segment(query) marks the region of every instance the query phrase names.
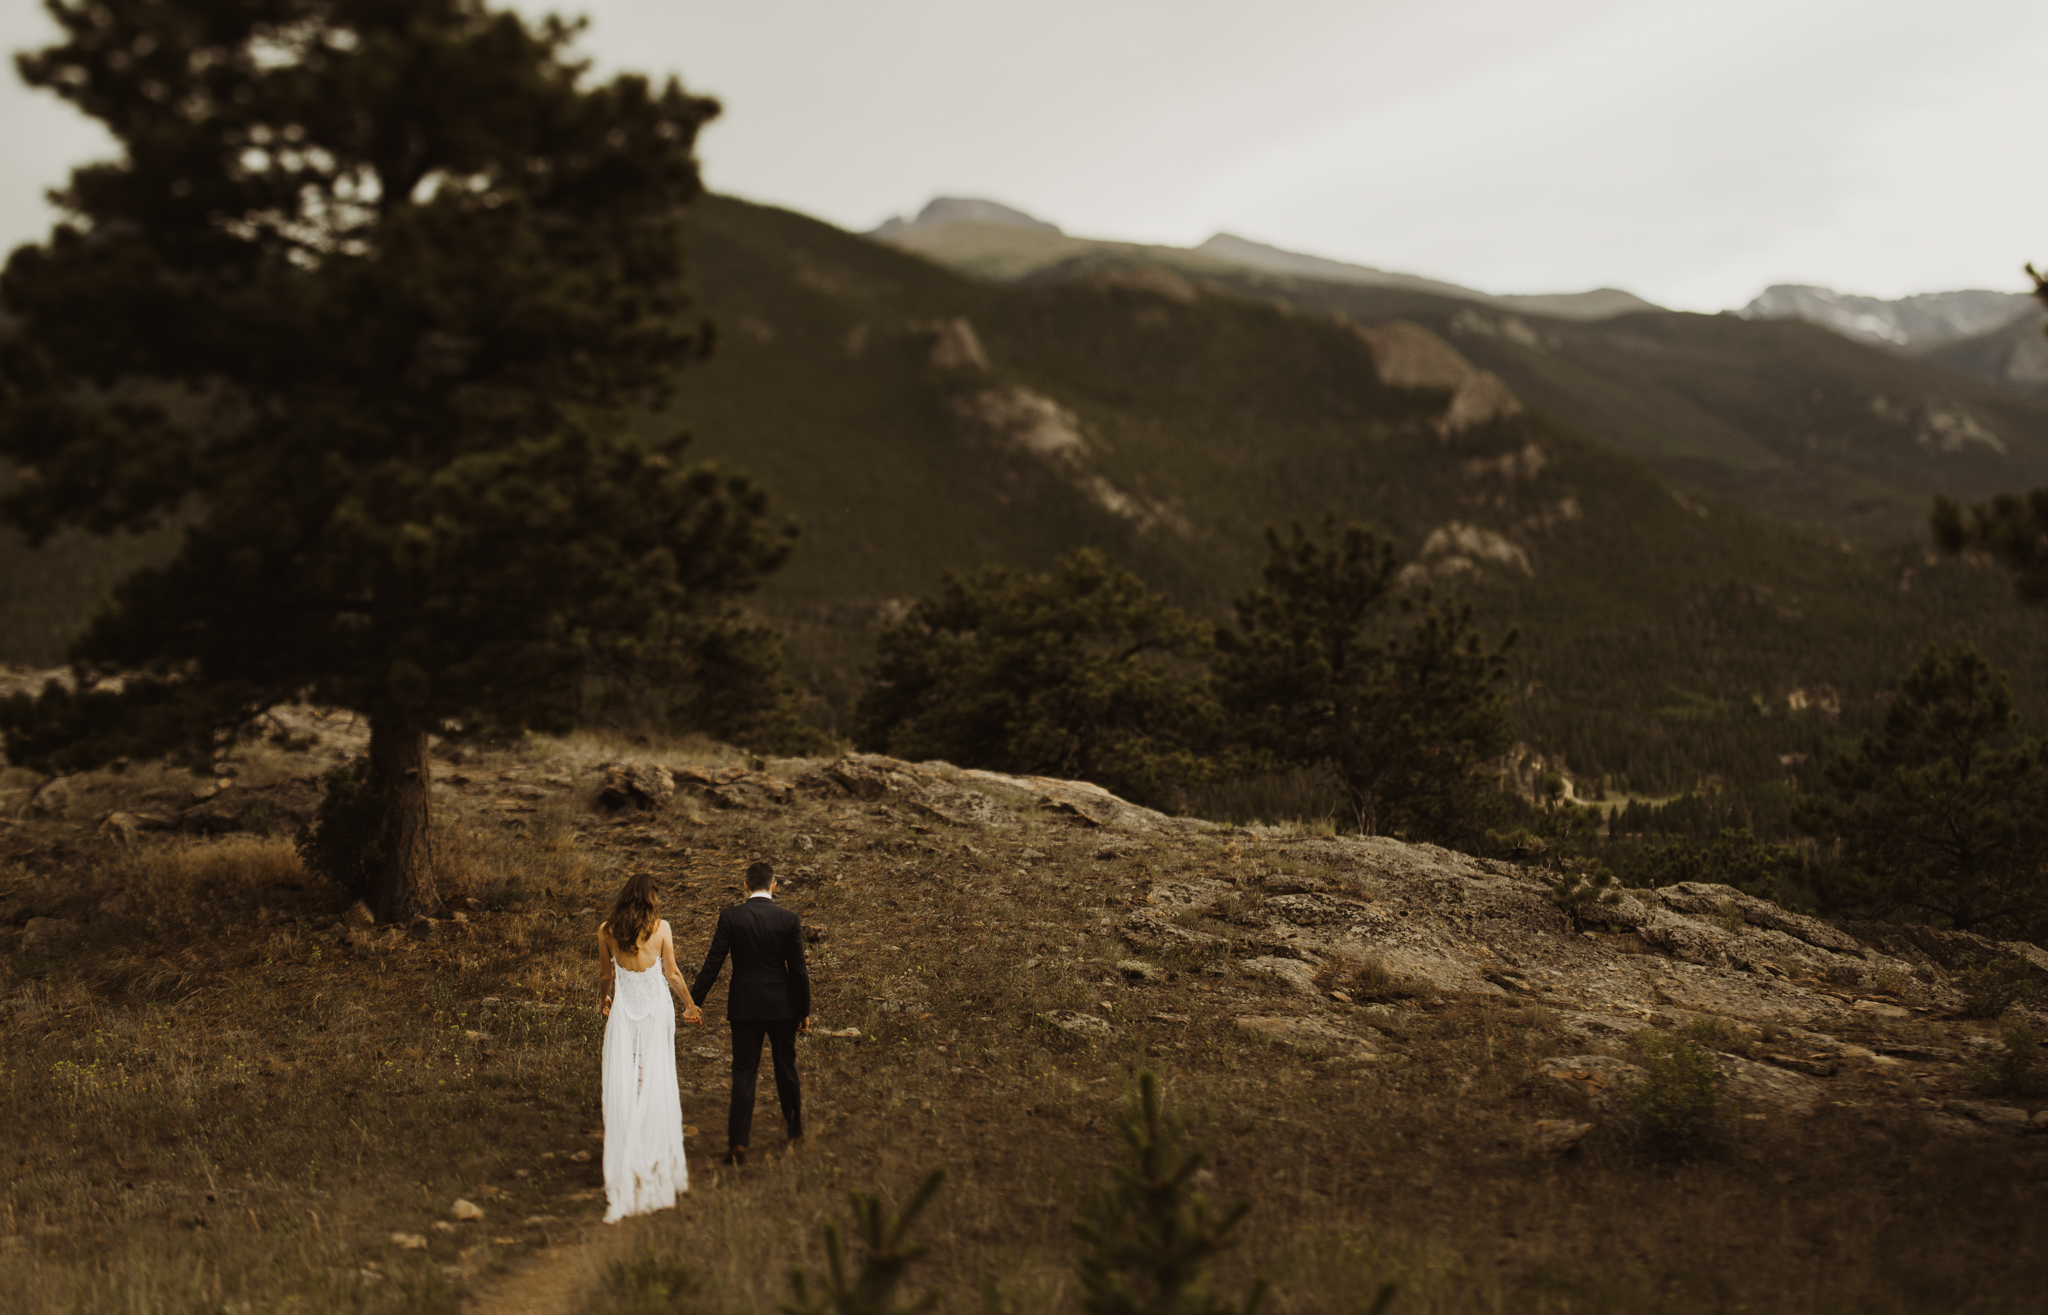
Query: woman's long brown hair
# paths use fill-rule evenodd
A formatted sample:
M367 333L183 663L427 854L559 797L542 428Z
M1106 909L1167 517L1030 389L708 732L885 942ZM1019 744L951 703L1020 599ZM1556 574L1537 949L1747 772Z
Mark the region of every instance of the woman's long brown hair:
M652 930L655 923L656 903L652 874L641 872L630 877L616 900L609 919L609 928L614 941L621 951L630 952L638 948L642 936Z

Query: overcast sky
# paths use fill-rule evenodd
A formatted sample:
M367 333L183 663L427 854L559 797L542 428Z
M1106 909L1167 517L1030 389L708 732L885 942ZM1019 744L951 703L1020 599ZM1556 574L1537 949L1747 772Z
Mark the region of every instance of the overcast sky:
M1190 245L1221 229L1303 251L1514 293L1620 286L1674 308L1738 307L1771 282L1803 282L1886 296L1963 287L2026 288L2020 265L2048 261L2048 136L2040 58L2048 49L2048 2L2027 0L1104 0L584 0L594 23L585 46L602 68L674 73L727 106L701 145L711 186L864 230L937 194L986 196L1025 208L1077 234ZM39 238L52 218L40 195L74 163L109 151L95 126L8 78L0 99L0 244ZM32 0L0 0L0 37L11 50L41 43L52 29Z

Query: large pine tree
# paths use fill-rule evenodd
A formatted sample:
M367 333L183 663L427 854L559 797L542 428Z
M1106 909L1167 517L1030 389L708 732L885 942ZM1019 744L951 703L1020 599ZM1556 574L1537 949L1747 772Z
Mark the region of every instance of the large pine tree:
M680 222L700 186L693 141L716 103L630 75L594 85L569 50L578 25L493 12L477 0L45 0L64 40L19 59L21 75L107 125L122 156L78 169L57 197L65 216L45 242L14 251L0 284L10 329L0 349L0 450L21 472L4 511L37 539L70 524L106 531L180 517L191 527L174 562L131 579L74 650L79 684L5 709L9 756L53 770L78 769L123 753L211 744L271 703L300 696L359 710L372 730L365 785L376 824L358 837L365 892L382 918L403 919L436 907L428 823L428 734L451 725L498 730L563 726L587 665L663 658L786 555L787 532L768 527L758 490L635 438L626 408L657 398L681 362L708 347L708 332L688 315Z
M1396 832L1441 843L1471 846L1484 831L1487 763L1506 751L1512 737L1498 686L1505 680L1514 631L1489 648L1473 629L1470 606L1441 604L1425 591L1404 596L1397 587L1402 566L1393 548L1361 524L1342 525L1330 514L1318 536L1295 523L1286 537L1269 528L1263 584L1236 601L1237 627L1218 630L1215 685L1238 738L1270 766L1329 766L1345 791L1356 827L1365 834ZM1395 613L1409 618L1404 630L1390 626Z

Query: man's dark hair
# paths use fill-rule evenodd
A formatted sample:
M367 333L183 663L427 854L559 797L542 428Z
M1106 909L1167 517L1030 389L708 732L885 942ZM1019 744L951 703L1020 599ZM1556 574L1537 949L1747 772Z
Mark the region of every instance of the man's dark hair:
M746 869L745 880L749 891L763 891L768 889L774 879L774 870L768 862L755 862Z

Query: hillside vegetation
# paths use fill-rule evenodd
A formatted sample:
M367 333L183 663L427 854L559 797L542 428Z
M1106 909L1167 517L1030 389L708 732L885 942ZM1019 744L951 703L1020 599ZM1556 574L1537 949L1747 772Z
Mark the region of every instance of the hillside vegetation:
M898 1203L934 1165L951 1176L917 1233L935 1249L909 1286L946 1288L948 1310L1073 1310L1071 1219L1119 1149L1114 1119L1134 1066L1154 1068L1212 1156L1201 1186L1220 1210L1245 1199L1253 1210L1217 1275L1225 1294L1264 1274L1284 1315L1356 1315L1360 1294L1396 1282L1399 1311L2013 1313L2035 1309L2043 1276L2041 1057L1966 1010L1965 974L1992 946L1967 937L1855 936L1715 886L1638 891L1577 934L1534 873L1383 839L1222 830L1147 814L1085 787L867 759L776 761L754 773L700 744L629 749L673 768L679 789L663 808L606 811L599 795L616 743L535 738L501 750L440 746L437 847L451 918L372 928L340 890L301 869L286 834L310 775L362 746L359 722L281 707L290 740L236 750L229 798L189 804L191 780L142 765L45 790L0 856L0 1121L9 1151L0 1281L10 1312L431 1311L772 1311L790 1298L789 1268L820 1265L819 1225L844 1218L846 1189L881 1190ZM817 1015L801 1049L809 1145L794 1153L765 1131L743 1171L718 1167L729 1064L718 989L705 1028L677 1036L692 1190L677 1210L604 1228L592 932L626 873L653 870L685 959L699 953L747 862L766 857L809 927ZM1630 1092L1672 1054L1690 1057L1697 1080ZM687 1270L695 1296L670 1305L644 1280ZM0 804L21 811L33 781L0 773ZM146 813L175 830L133 830Z
M1970 496L2048 479L2048 408L1802 325L1647 312L1594 322L1542 321L1403 290L1218 274L1197 281L1149 264L1065 265L1015 285L978 280L787 211L709 197L692 221L691 275L722 336L713 360L686 373L668 411L641 420L653 435L694 434L684 453L743 468L804 531L796 554L758 602L786 630L817 721L839 728L861 686L875 625L954 570L994 563L1042 570L1058 553L1094 544L1200 614L1216 618L1256 579L1264 527L1336 513L1377 526L1415 562L1408 582L1472 596L1487 630L1521 627L1512 709L1527 752L1566 772L1578 792L1665 796L1718 779L1744 786L1743 806L1768 830L1811 761L1871 725L1889 684L1927 642L1968 640L2013 674L2023 719L2048 707L2048 672L2037 661L2048 620L2012 603L2004 579L1980 565L1932 559L1914 542L1930 491ZM39 626L7 625L4 659L49 662L63 626L84 619L129 548L88 542L10 569L0 619L45 615ZM1953 453L1925 437L1928 398L1961 408L2007 450L1965 437ZM1398 318L1436 331L1416 337L1362 327ZM1510 384L1522 406L1458 360L1458 352Z
M1456 302L1324 284L1317 314L1266 293L1143 267L1082 268L1009 286L971 279L797 215L719 197L698 210L693 267L705 304L725 328L721 354L691 378L664 420L696 434L693 451L744 466L805 527L802 547L766 592L816 690L843 709L876 612L932 589L943 572L992 562L1039 568L1073 545L1098 544L1187 605L1213 617L1255 580L1265 525L1318 518L1326 508L1388 532L1436 587L1473 594L1488 627L1522 626L1515 715L1526 742L1562 759L1582 791L1677 792L1712 774L1783 784L1781 757L1811 755L1868 724L1887 683L1931 640L1968 638L2017 675L2023 708L2040 707L2047 677L2026 657L2048 634L1991 571L1791 525L1687 492L1670 477L1557 419L1536 389L1525 394L1539 409L1444 425L1448 389L1388 387L1359 324L1397 314L1425 325L1520 388L1516 359L1560 370L1582 356L1458 328ZM1803 343L1905 396L1886 369L1935 373L1802 325L1642 314L1545 333L1700 333L1730 343ZM1641 393L1652 413L1677 386L1647 350ZM1872 417L1912 479L1918 444ZM1752 406L1804 384L1791 364ZM2028 477L1995 462L1982 467L1983 488ZM1629 365L1616 348L1603 366L1625 382ZM2022 418L2029 404L1996 394Z

